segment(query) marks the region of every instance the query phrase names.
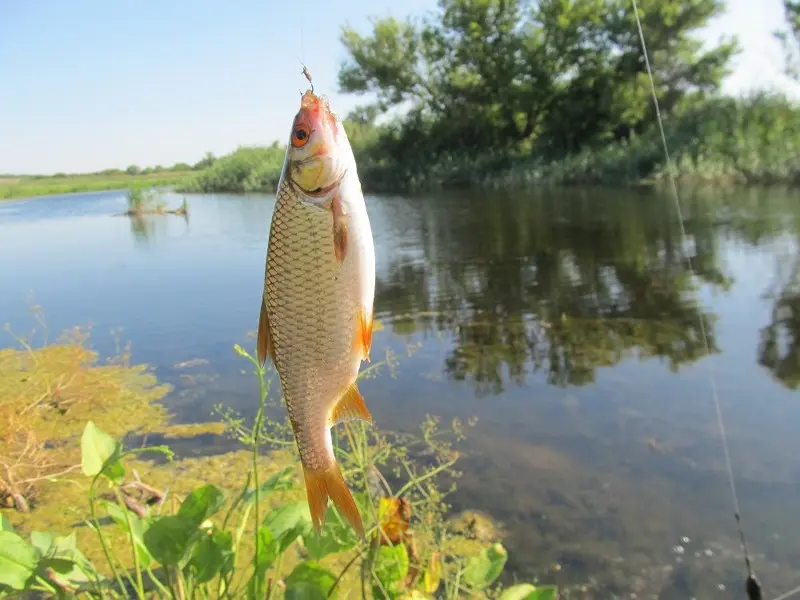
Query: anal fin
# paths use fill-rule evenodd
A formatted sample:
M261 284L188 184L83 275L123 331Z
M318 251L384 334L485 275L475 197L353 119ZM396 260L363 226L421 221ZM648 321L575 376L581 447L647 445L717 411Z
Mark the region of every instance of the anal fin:
M268 355L274 364L275 362L275 351L273 342L271 338L271 334L265 299L262 296L262 300L257 333L257 356L260 367L263 367L266 361Z
M361 420L370 423L374 422L372 416L365 404L363 397L354 382L347 389L336 404L331 413L329 420L329 425L332 426L336 424L353 420Z

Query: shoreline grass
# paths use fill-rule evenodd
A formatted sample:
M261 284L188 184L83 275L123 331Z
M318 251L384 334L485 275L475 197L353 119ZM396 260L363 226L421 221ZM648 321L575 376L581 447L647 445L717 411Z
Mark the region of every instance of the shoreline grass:
M45 177L39 176L8 176L0 178L0 201L85 192L119 190L131 188L145 188L178 185L194 173L191 171L165 171L153 173L131 175L125 174L58 175Z

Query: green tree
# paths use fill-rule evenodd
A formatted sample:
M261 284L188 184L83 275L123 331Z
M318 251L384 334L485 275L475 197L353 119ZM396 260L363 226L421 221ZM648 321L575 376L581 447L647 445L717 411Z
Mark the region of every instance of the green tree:
M203 158L199 161L193 165L192 170L202 170L213 166L217 159L214 154L210 152L206 152Z
M774 34L780 40L784 48L786 65L785 64L786 73L796 81L800 81L800 0L783 0L783 4L787 28Z
M416 152L422 138L428 153L446 149L515 146L561 152L575 150L613 136L628 136L652 123L649 86L632 11L627 0L439 0L438 11L428 18L402 21L392 18L374 20L372 34L365 36L345 25L341 38L349 56L339 72L339 85L344 92L375 93L382 109L404 104L411 108L394 133ZM641 7L643 26L656 71L664 111L670 111L688 95L716 91L738 46L732 39L706 51L691 35L724 9L723 0L642 0Z
M131 165L127 167L126 172L129 175L136 175L141 173L141 170L139 166L135 165Z

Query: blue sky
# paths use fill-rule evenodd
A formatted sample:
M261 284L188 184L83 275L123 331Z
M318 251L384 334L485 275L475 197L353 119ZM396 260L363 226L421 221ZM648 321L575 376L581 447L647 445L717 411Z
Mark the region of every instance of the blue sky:
M147 165L197 161L207 150L222 155L241 145L262 144L286 137L304 83L299 62L301 56L313 73L316 89L330 96L336 110L344 114L362 99L336 92L336 74L345 54L338 40L341 23L348 22L366 33L370 16L417 14L435 6L435 0L329 0L212 2L208 0L141 0L137 2L82 0L39 0L32 2L0 0L0 173L41 173L87 171L132 164ZM782 53L770 33L782 24L781 0L729 0L728 12L704 33L711 40L726 32L738 35L745 49L725 87L733 93L764 86L785 89L799 98L798 89L781 76Z

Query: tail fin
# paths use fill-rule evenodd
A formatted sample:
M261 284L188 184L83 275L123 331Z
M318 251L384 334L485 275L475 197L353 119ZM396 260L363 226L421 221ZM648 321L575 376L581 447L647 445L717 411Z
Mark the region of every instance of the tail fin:
M307 496L313 524L318 534L324 524L328 498L330 497L339 512L350 524L357 533L364 539L365 533L361 517L357 507L338 466L335 462L330 468L322 470L313 470L303 467Z

